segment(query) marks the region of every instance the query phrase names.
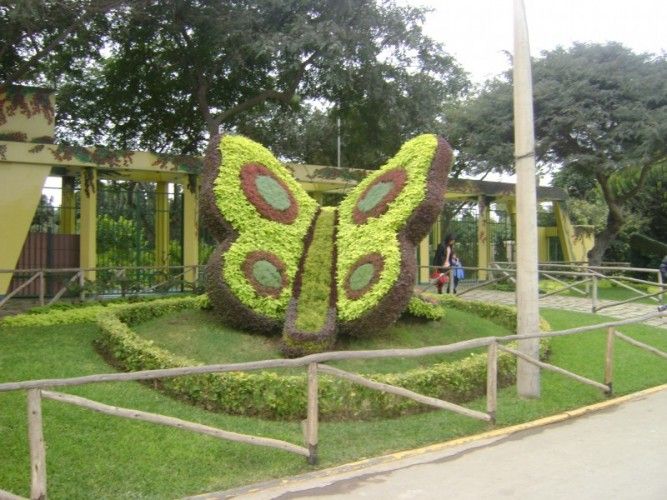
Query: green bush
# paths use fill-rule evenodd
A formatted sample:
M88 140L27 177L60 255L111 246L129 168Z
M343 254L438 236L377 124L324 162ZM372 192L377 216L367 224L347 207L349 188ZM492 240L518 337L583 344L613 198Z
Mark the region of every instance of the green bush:
M50 326L64 324L94 323L98 314L106 310L130 304L143 304L174 300L174 298L150 297L135 297L131 297L115 299L104 301L93 301L70 303L58 303L48 306L36 307L24 313L0 318L0 328L36 326ZM207 308L208 300L206 296L201 296L196 298L203 303L202 308ZM186 297L192 299L197 297Z
M437 321L441 319L445 316L445 312L443 308L440 304L431 301L424 297L415 295L410 300L406 309L403 314L403 316L411 317L429 321Z
M339 318L343 321L350 321L358 318L378 304L391 289L399 278L401 267L401 252L397 239L397 233L403 228L415 209L425 198L428 186L428 175L438 144L437 136L424 134L405 143L394 157L376 173L365 178L355 188L341 203L339 208L338 247L337 273L338 277L338 300ZM381 173L388 172L398 168L406 170L408 178L404 188L381 217L373 217L363 224L354 223L353 213L359 198ZM357 300L346 297L344 281L349 271L358 259L374 252L380 253L384 260L384 266L379 282L367 293Z
M453 295L431 295L439 300L446 308L449 307L474 314L491 321L506 328L512 332L516 332L517 328L517 312L515 307L461 299ZM540 317L540 331L544 332L552 329L546 320Z
M306 375L283 375L270 372L233 372L160 379L159 386L166 392L207 409L238 415L257 416L273 419L299 419L305 417L306 401ZM191 307L206 307L206 300L200 297L184 299L169 299L148 304L134 304L111 309L98 316L97 322L102 335L96 345L121 368L128 371L182 367L201 364L189 359L177 356L147 340L141 338L131 330L130 325L171 312ZM373 380L403 387L419 393L459 403L471 400L484 394L486 385L486 354L471 354L463 360L436 364L429 368L412 370L401 374L380 374L368 376ZM425 410L427 408L411 400L368 389L322 375L319 382L320 400L320 412L323 419L367 418L391 417ZM516 362L511 355L500 353L498 378L500 386L510 384L515 379ZM512 308L501 308L500 321L507 321ZM486 310L490 315L494 308L490 307ZM544 343L542 355L547 351Z

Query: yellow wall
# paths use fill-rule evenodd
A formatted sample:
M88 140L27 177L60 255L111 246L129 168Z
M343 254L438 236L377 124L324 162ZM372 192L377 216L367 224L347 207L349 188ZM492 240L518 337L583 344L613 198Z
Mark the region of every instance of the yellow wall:
M6 270L15 268L37 207L39 203L42 188L51 168L49 165L21 165L9 163L0 163L0 233L2 240L0 247L0 269ZM0 295L6 295L11 279L11 273L0 273Z
M39 203L42 188L51 168L50 164L32 164L28 162L14 162L6 158L8 147L2 144L0 154L0 167L0 236L2 243L0 247L0 269L14 269L27 235L36 209ZM52 139L54 129L55 97L49 90L17 87L12 89L14 96L0 92L0 103L2 110L0 117L0 135L15 135L9 140L30 141L37 139L43 143ZM11 280L11 273L0 273L0 295L6 294Z

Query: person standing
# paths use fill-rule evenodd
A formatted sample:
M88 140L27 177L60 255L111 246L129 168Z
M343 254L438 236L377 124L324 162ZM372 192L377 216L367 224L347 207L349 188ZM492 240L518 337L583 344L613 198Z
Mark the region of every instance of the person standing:
M452 291L453 295L457 293L457 288L459 283L464 277L464 270L461 262L457 255L453 253L451 259L452 273L452 284L453 286ZM448 294L450 288L448 283Z
M451 267L451 259L453 252L453 245L455 242L455 238L452 234L448 234L445 238L445 240L439 244L436 250L433 263L436 268L436 279L435 283L438 294L442 294L443 285L448 282L448 278L447 274ZM449 292L449 285L448 287L448 294Z

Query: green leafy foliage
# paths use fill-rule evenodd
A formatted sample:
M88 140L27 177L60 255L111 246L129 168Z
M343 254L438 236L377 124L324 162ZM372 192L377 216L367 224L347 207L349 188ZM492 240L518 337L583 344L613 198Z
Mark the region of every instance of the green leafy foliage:
M605 225L597 234L595 246L588 255L590 263L599 264L604 254L627 223L628 215L625 207L641 193L651 172L664 162L667 151L667 57L637 54L614 42L605 44L575 44L568 49L559 48L545 53L533 63L536 147L537 159L540 166L547 169L561 167L561 175L567 176L566 188L572 195L587 198L590 190L595 189L608 208ZM513 151L512 84L509 77L489 82L477 97L453 107L448 122L452 124L451 144L460 151L457 168L473 170L478 173L496 169L511 171L513 167Z
M299 330L307 332L317 332L324 326L328 309L329 309L332 283L332 275L331 271L334 246L333 238L335 218L335 209L324 207L314 229L314 234L312 242L304 263L302 286L297 307L297 316L296 325Z
M162 379L159 383L161 388L169 393L206 408L233 414L252 415L275 419L300 419L305 415L306 401L306 381L303 375L279 375L271 372L251 373L238 372ZM175 355L138 336L129 326L161 315L191 307L201 307L207 305L202 297L187 299L171 299L150 304L131 304L99 315L96 321L102 333L97 345L122 368L129 371L190 366L201 364L192 360ZM457 402L467 401L484 394L486 381L486 354L472 354L462 360L448 363L438 363L429 368L411 370L401 374L379 374L370 376L374 380L407 388L420 393ZM381 416L395 416L423 411L423 407L413 401L364 388L354 387L342 380L323 377L319 381L320 413L323 419L366 418ZM499 383L504 386L514 380L516 363L511 356L502 353L499 357ZM542 346L542 355L546 355L546 347Z
M237 297L248 307L272 318L283 318L291 293L290 287L286 287L277 299L269 298L257 295L241 270L247 254L260 248L278 256L285 265L288 281L292 283L297 271L300 257L303 251L303 241L317 208L316 202L311 199L268 150L256 143L240 136L224 136L220 145L224 166L219 175L214 187L214 192L219 209L239 233L239 237L224 255L224 280ZM248 200L243 190L239 175L241 167L252 162L260 163L270 169L273 174L288 186L296 200L300 215L292 224L282 224L259 216L255 207Z
M368 219L366 223L361 225L353 223L353 211L360 197L377 176L370 176L363 180L355 189L339 206L340 213L338 236L338 260L337 265L339 318L344 321L356 319L376 305L386 294L398 278L401 264L400 250L395 236L406 223L416 206L424 200L428 170L431 164L437 145L437 138L432 135L423 135L407 142L395 156L376 175L400 167L407 168L408 180L404 188L381 217ZM346 296L343 282L349 270L358 259L372 252L377 252L384 257L384 269L379 281L372 289L357 300L351 300Z
M438 321L445 317L445 311L442 306L423 297L415 295L410 299L406 311L404 312L404 316L406 315L425 320Z

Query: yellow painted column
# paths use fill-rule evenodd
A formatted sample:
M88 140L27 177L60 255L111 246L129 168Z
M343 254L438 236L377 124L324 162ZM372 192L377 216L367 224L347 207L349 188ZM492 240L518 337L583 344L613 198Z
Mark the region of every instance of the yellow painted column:
M93 168L88 167L82 169L81 174L80 207L80 266L84 269L96 268L97 264L96 230L97 216L97 171ZM84 278L89 281L94 282L96 278L96 272L89 270L84 272Z
M75 200L74 183L74 177L66 176L62 178L62 201L60 211L60 215L59 234L76 234L76 212L75 208L76 204Z
M586 260L586 258L577 258L574 248L574 230L567 214L559 201L554 201L554 212L559 239L563 253L563 257L566 262L573 262L579 260Z
M427 283L430 279L430 271L428 266L430 265L430 248L429 241L430 237L426 236L420 243L418 249L418 260L420 264L420 267L418 275L418 281L421 283Z
M155 265L159 267L165 267L169 266L169 212L168 182L157 182L155 197Z
M189 175L187 185L183 191L183 266L197 266L199 255L199 235L198 231L199 225L199 188L198 177L194 175ZM191 283L196 283L198 276L197 268L193 267L184 274L184 281Z
M538 227L538 254L539 262L546 262L549 260L548 251L549 246L548 241L547 228L543 227Z
M14 269L18 261L32 221L40 200L42 188L51 168L49 165L35 165L6 163L0 162L0 242L0 269L9 271ZM9 272L1 272L0 277L0 296L6 295L13 275Z
M488 268L491 260L491 252L490 213L490 204L488 199L483 195L478 197L478 212L477 237L478 253L477 266L480 268ZM485 270L478 270L478 280L486 280L489 273Z

